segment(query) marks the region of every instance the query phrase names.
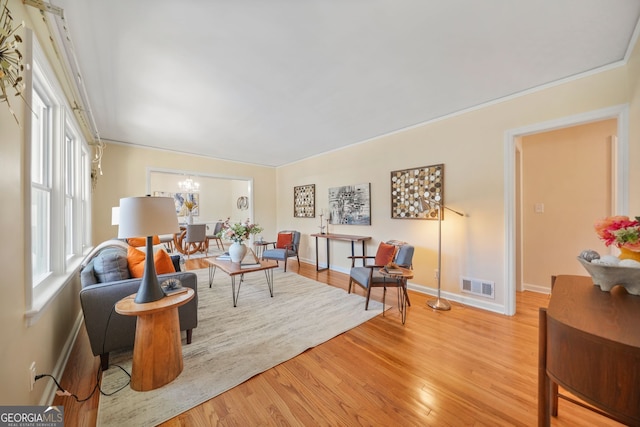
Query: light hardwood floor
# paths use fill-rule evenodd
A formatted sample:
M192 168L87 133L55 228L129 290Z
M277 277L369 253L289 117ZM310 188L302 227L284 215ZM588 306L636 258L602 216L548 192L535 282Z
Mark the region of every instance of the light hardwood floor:
M426 305L427 296L410 291L411 305L404 327L395 306L386 313L259 375L232 389L166 422L162 426L310 426L537 426L537 365L538 309L547 305L549 296L527 292L518 294L517 314L512 317L491 313L454 303L451 311L435 312ZM96 383L99 358L92 356L84 327L75 345L61 382L62 386L81 397L87 396ZM621 425L561 399L558 418L552 420L552 426L616 426ZM98 402L98 394L82 404L69 397L56 397L54 404L65 406L65 425L95 426ZM346 289L349 276L332 271L316 272L314 265L289 261L288 270L330 285ZM188 262L187 269L204 268L196 258ZM395 302L395 289L387 292L387 302ZM374 292L376 300L382 295Z

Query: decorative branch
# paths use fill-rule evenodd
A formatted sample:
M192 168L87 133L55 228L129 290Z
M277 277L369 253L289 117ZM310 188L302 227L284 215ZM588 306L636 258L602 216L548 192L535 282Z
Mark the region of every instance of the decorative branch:
M14 33L24 24L22 23L14 28L13 25L13 18L7 6L8 0L4 0L0 17L0 101L6 102L11 113L19 126L19 121L10 103L7 89L10 85L15 91L15 96L19 96L24 100L22 93L25 87L21 73L24 71L23 56L17 48L18 44L22 43L22 39L19 35Z

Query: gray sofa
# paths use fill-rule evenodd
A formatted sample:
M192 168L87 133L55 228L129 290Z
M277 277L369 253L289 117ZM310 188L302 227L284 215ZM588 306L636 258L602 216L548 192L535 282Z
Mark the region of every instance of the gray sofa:
M120 299L137 292L141 279L137 278L130 278L126 262L127 246L123 241L111 240L98 245L85 259L81 275L82 288L80 292L80 298L84 317L84 321L93 354L100 357L102 369L107 370L109 363L109 352L133 347L136 327L136 318L115 313L115 305ZM177 278L186 286L195 290L195 296L191 301L179 308L180 331L186 331L186 343L191 344L192 331L197 325L197 308L198 304L197 277L193 272L178 272L158 275L160 284L169 278ZM174 265L180 266L174 258Z

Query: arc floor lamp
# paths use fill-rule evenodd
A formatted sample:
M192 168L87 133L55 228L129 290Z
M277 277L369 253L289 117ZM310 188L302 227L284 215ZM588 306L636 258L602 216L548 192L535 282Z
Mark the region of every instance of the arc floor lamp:
M438 262L437 285L437 298L426 301L428 306L436 310L446 311L451 309L449 302L441 298L441 279L442 271L441 267L442 261L442 209L448 210L460 216L464 216L463 213L455 210L443 205L440 201L426 200L425 203L435 207L438 212ZM422 210L425 211L424 207L421 203Z

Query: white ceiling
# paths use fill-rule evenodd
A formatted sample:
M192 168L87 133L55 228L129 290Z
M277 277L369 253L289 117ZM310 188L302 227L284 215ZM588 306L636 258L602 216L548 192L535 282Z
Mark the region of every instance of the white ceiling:
M640 0L239 0L56 0L52 3L63 8L96 123L102 139L272 166L277 166L353 144L624 60L640 15Z

